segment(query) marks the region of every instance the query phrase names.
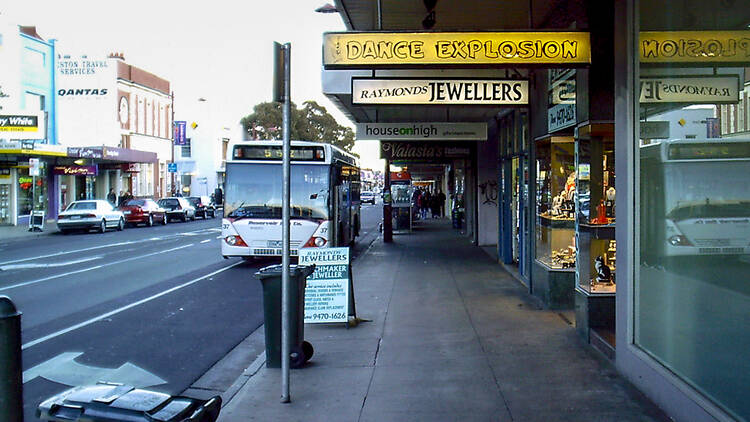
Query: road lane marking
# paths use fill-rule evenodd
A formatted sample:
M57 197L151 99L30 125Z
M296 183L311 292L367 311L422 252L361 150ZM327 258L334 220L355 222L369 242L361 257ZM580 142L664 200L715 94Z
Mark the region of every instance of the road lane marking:
M129 241L125 242L120 242L112 244L98 246L69 251L62 252L58 252L53 254L43 255L15 260L8 261L4 262L0 262L0 265L11 264L21 262L58 256L80 252L90 251L93 250L111 247L127 245L137 243L136 241Z
M195 244L189 244L174 248L143 255L128 258L121 260L108 263L66 273L59 274L35 280L20 283L13 285L2 287L0 287L0 291L7 290L30 285L66 276L99 269L105 267L115 265L126 262L155 255L161 254L193 246Z
M244 261L238 261L228 266L187 282L151 296L132 303L109 312L105 313L69 327L50 334L22 345L22 350L32 347L64 334L89 325L93 323L110 317L132 308L193 284L197 282L208 278L239 265Z
M75 386L90 385L102 381L116 382L140 388L164 384L168 382L154 374L131 363L127 362L117 368L106 368L81 364L74 360L84 352L64 352L23 372L23 384L39 377L64 385Z
M6 271L16 269L46 268L55 267L67 266L90 261L96 260L102 258L102 256L95 256L93 257L83 258L76 260L53 263L42 264L28 263L24 264L20 264L0 265L0 271Z
M207 243L211 241L210 239L207 239L200 242L202 244Z

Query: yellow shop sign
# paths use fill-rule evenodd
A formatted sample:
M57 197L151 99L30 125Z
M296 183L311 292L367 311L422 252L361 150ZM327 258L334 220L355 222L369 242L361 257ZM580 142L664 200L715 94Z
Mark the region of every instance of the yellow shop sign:
M589 32L508 32L442 33L438 32L422 33L345 33L324 33L324 65L334 67L355 67L385 65L484 65L511 64L589 64L591 59Z
M639 42L640 60L643 63L750 63L750 31L676 31L674 32L641 32Z

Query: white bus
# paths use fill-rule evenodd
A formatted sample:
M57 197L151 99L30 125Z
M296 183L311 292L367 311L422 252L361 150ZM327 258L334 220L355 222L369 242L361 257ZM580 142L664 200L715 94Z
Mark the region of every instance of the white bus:
M360 170L356 157L330 144L300 141L292 141L290 163L290 248L292 256L296 256L300 247L334 247L351 245L359 234L360 222ZM281 257L282 250L282 141L245 141L233 145L227 155L222 231L221 252L224 257Z
M648 249L640 251L644 256L661 257L712 255L738 255L750 253L750 139L723 139L685 140L681 139L665 141L657 144L645 145L640 148L641 185L640 192L641 246Z

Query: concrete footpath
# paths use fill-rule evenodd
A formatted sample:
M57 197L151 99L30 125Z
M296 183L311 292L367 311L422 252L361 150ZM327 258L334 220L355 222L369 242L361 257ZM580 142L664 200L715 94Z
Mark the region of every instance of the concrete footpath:
M313 358L304 368L291 371L291 403L281 404L281 370L266 368L262 357L255 361L238 380L238 389L223 407L219 420L225 422L266 421L657 421L668 420L654 405L616 373L613 366L579 339L573 326L556 311L543 310L527 290L487 255L451 229L448 220L427 221L413 234L394 236L394 244L384 244L380 238L353 263L355 298L359 318L370 320L348 330L342 325L305 325L305 338L316 348Z

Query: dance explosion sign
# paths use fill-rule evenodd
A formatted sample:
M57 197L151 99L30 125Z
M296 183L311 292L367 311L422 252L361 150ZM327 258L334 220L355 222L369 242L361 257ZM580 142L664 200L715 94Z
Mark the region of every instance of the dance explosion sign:
M359 67L385 65L465 65L532 64L588 64L591 60L589 32L468 32L464 33L438 32L430 33L324 33L324 66L341 67Z

